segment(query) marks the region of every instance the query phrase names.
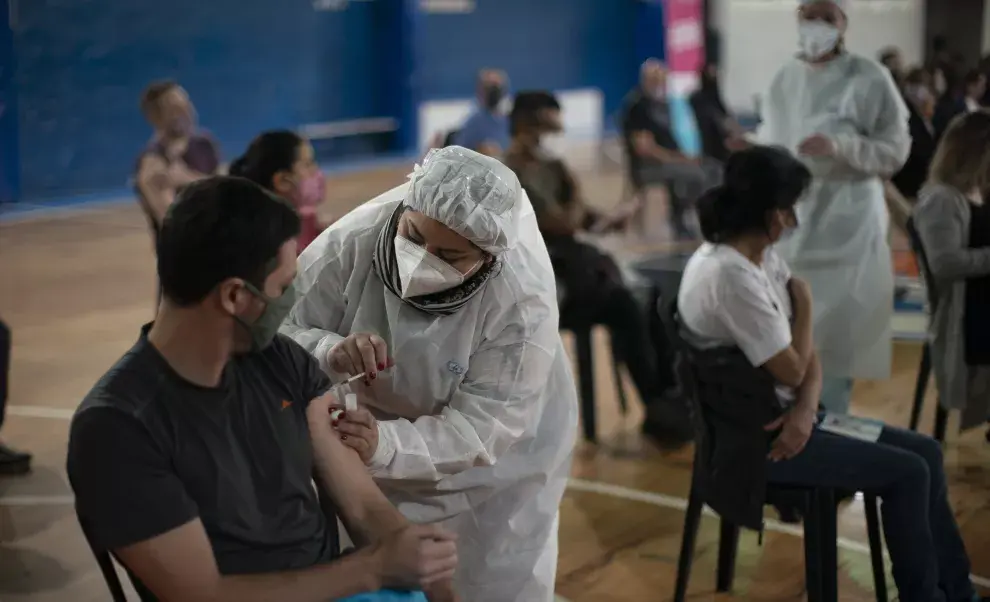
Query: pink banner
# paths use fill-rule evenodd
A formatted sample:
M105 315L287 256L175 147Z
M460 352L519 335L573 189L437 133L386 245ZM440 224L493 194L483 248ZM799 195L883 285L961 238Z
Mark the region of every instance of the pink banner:
M667 55L667 66L673 74L697 74L704 62L704 41L703 0L665 0L665 15Z

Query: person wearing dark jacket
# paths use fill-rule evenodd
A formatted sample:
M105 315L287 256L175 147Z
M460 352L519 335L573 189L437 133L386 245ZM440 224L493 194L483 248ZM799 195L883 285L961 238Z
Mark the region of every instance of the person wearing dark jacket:
M741 135L741 130L729 112L723 100L718 80L718 71L716 64L708 63L699 74L699 88L690 96L690 103L694 113L697 127L701 138L703 155L723 163L727 160L731 150L727 141L737 138Z
M902 92L909 111L909 127L912 143L910 154L905 164L892 178L892 182L903 196L909 199L914 199L927 179L928 171L936 146L935 131L931 121L934 112L935 100L934 92L927 80L927 74L921 69L914 69L906 75L903 81Z
M698 370L698 400L712 440L711 473L700 481L710 487L703 494L708 505L736 516L740 524L760 527L765 483L862 491L882 498L883 525L897 587L903 602L979 601L969 577L970 565L949 501L940 445L928 436L880 424L871 435L852 437L828 431L818 422L855 421L843 415L818 415L822 375L813 339L812 300L809 285L793 275L772 246L797 226L796 204L811 183L811 172L782 148L757 147L733 154L727 163L724 184L706 192L698 202L699 218L705 242L694 254L685 268L676 304L686 345L703 353L732 353L749 361L749 371L736 359L730 384L709 386L705 379L720 380L726 369ZM736 420L718 420L731 414ZM864 428L861 422L848 426Z

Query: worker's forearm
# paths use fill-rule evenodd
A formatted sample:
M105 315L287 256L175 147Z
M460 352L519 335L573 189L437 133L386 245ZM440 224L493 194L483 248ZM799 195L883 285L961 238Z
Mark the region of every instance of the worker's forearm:
M383 585L381 581L381 567L376 554L370 551L360 551L330 563L301 570L251 575L228 576L221 578L213 593L204 592L202 597L191 602L282 602L289 599L295 602L322 602L380 590Z

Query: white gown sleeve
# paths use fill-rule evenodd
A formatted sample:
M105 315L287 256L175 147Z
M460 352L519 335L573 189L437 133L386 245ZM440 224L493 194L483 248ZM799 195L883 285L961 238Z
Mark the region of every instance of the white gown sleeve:
M302 346L318 360L322 369L333 376L327 362L328 350L345 338L338 333L346 308L344 290L352 268L346 264L343 251L344 243L340 238L340 230L327 229L298 259L298 274L295 281L297 301L280 328L280 332Z
M750 142L761 145L786 145L786 138L782 129L786 127L787 117L779 101L780 92L784 79L785 67L780 69L763 95L759 109L760 122L755 131L747 137Z
M421 417L412 422L402 419L379 422L379 446L369 466L375 478L428 481L435 482L474 467L495 465L500 457L543 413L546 389L559 345L556 319L542 319L524 311L525 319L509 325L495 338L484 342L472 356L465 379L439 415Z
M912 143L908 123L909 115L906 105L891 76L883 70L869 81L868 87L858 98L862 101L857 104L858 122L865 125L863 133L840 133L832 136L836 149L837 158L854 169L865 174L889 177L898 171L905 163L909 155Z

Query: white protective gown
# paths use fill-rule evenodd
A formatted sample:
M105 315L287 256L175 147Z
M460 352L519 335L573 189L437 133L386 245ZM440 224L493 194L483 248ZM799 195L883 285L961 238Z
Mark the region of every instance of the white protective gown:
M477 182L465 182L430 192L418 176L429 167L430 158L406 183L364 204L328 228L299 256L298 301L281 330L316 355L327 372L326 351L350 333L375 333L385 340L396 367L381 374L361 397L380 421L380 452L370 467L378 485L406 517L417 523L441 522L458 534L459 566L455 584L464 601L474 602L550 602L553 598L557 553L558 508L567 482L577 423L576 389L558 330L558 313L553 270L530 203L513 174L502 165L498 176L514 182L515 198L509 214L490 215L470 197L479 196ZM386 288L371 263L377 237L397 205L404 203L445 224L486 249L495 250L503 268L456 314L439 318L407 305Z
M810 283L814 304L814 335L824 373L827 377L880 379L889 377L891 365L891 322L893 307L893 268L887 234L889 218L884 198L883 181L903 166L911 147L907 109L888 71L870 59L845 53L824 65L811 65L794 58L777 73L764 100L758 142L785 147L807 164L814 177L808 193L796 207L799 226L792 237L778 245L778 251L796 274ZM797 153L801 141L818 132L834 141L837 151L835 158L811 158Z

